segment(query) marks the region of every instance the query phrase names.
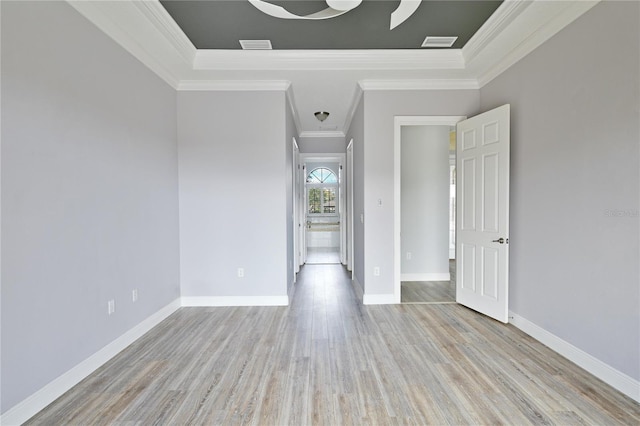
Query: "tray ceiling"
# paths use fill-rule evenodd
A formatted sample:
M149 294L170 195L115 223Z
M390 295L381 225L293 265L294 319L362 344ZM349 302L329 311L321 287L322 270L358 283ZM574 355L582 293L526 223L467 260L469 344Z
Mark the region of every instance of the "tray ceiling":
M268 90L285 91L292 107L296 127L301 137L343 137L349 127L354 110L363 91L478 89L512 65L596 4L597 0L550 1L546 0L477 0L421 1L415 11L403 17L395 28L391 29L391 15L401 4L417 0L346 0L357 6L342 15L322 20L280 19L262 12L250 2L284 6L288 13L303 15L316 12L339 0L280 1L276 0L123 0L89 1L66 0L77 10L114 39L178 91L200 90ZM452 48L419 48L426 36L459 36ZM239 40L266 39L272 42L273 50L241 50ZM328 119L321 123L313 116L316 111L330 111Z
M241 49L239 40L270 40L274 49L419 49L426 36L458 36L453 48L462 48L503 1L474 0L470 1L453 0L445 1L423 0L415 12L394 29L390 30L390 18L392 13L400 4L400 0L365 0L355 8L339 16L323 20L282 19L267 15L259 10L247 0L164 0L160 2L197 49ZM308 15L328 8L325 0L302 0L282 1L268 0L269 3L283 7L287 11L297 15Z

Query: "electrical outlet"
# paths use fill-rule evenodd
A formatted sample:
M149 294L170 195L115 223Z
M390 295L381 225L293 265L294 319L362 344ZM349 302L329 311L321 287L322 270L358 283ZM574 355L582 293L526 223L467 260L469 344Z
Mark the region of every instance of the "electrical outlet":
M380 268L378 267L374 267L373 271L373 275L376 276L380 276Z
M237 274L238 278L243 278L244 276L244 268L238 268L237 270Z
M407 260L411 260L412 258L412 254L411 252L407 252L406 254L406 258Z
M137 302L138 298L138 289L133 289L132 292L132 302Z
M108 315L113 315L111 314L115 313L115 300L112 299L108 301Z

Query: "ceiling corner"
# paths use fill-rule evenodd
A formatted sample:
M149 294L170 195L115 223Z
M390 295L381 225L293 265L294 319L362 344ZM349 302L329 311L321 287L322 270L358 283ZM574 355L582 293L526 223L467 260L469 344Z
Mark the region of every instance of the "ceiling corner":
M177 89L183 76L188 74L192 69L192 63L196 50L190 43L184 34L178 35L182 32L170 27L177 25L172 20L169 22L163 21L162 11L157 8L163 8L157 0L149 1L99 1L67 0L67 3L155 73L172 87Z
M467 44L462 50L468 72L477 78L480 87L482 87L506 70L587 11L597 4L601 0L546 1L542 0L505 0L494 14Z

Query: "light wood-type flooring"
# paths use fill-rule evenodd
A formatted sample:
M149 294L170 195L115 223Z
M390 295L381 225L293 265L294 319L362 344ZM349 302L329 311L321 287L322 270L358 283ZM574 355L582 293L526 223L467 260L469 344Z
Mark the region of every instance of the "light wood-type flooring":
M291 307L182 308L33 418L29 424L58 425L219 425L311 425L482 424L639 425L640 406L510 325L503 325L456 304L364 306L357 300L347 273L340 265L306 265L301 272Z
M307 248L306 265L318 264L340 264L340 247L330 247L328 248Z
M450 281L432 281L428 282L408 281L401 283L401 303L454 303L456 299L456 265L455 260L449 260Z

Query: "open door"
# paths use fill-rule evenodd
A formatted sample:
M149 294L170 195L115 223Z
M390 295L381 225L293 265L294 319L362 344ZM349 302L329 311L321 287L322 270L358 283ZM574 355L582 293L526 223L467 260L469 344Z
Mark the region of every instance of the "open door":
M502 322L508 323L509 219L510 116L510 105L505 105L457 123L457 224L456 299L459 303Z

